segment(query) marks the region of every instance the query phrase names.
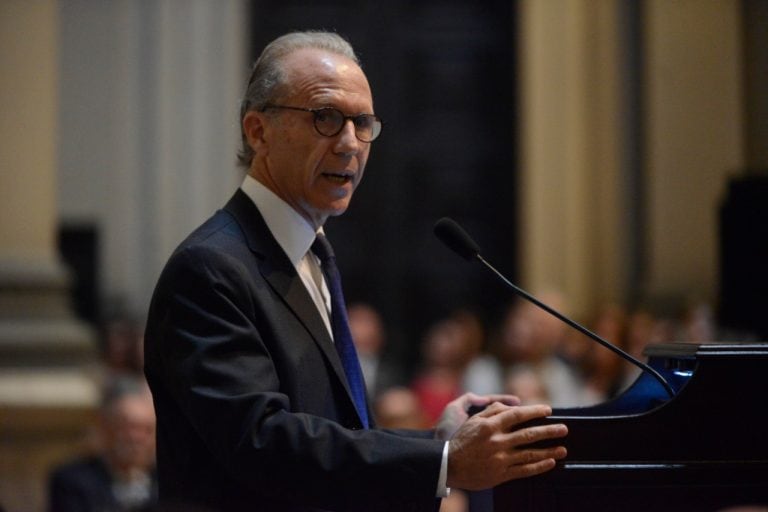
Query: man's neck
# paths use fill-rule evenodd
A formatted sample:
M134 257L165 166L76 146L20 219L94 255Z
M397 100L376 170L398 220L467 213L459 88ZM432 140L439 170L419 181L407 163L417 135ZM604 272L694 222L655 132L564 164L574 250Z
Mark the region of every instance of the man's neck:
M300 205L292 201L283 194L270 177L269 173L265 172L261 166L256 165L256 159L249 170L248 175L258 182L287 204L311 225L316 232L325 224L327 216L320 218L314 218L306 213L305 209L302 209Z

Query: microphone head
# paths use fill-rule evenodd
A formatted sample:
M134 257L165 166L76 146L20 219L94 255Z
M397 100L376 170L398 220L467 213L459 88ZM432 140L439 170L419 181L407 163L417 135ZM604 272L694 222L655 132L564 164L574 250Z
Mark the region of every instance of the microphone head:
M434 227L434 233L446 246L467 260L471 261L472 259L476 258L480 251L479 247L475 242L456 222L449 218L445 217L437 221Z

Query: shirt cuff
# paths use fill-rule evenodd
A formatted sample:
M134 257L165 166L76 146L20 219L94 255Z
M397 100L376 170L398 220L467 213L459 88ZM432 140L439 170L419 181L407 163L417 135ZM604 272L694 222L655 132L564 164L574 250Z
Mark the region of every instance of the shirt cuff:
M450 488L446 487L447 481L448 458L449 448L449 442L445 442L443 450L440 471L437 486L436 497L441 498L447 497L450 493Z

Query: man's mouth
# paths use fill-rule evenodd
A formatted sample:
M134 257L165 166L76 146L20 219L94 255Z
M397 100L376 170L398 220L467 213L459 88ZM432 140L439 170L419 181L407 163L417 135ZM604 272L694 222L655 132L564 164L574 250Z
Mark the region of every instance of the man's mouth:
M321 174L331 181L338 184L343 184L353 180L354 175L353 173L335 172L327 172Z

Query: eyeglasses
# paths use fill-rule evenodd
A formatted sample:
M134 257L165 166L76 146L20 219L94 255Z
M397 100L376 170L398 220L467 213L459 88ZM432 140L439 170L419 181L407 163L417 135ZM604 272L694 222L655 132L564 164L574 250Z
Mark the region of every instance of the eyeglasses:
M362 142L368 143L374 141L381 133L383 122L379 117L373 114L360 114L349 116L344 114L338 109L331 107L327 107L314 109L280 105L267 104L261 110L262 112L268 109L283 109L310 112L314 115L314 127L319 134L328 137L333 137L340 133L344 126L347 120L352 120L354 126L356 138Z

